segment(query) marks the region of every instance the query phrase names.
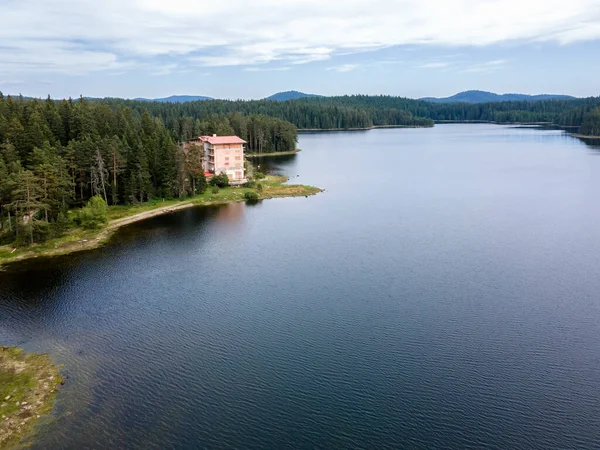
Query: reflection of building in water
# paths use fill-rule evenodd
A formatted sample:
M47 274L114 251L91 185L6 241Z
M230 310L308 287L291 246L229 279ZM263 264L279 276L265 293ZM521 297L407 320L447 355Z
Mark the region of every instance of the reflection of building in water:
M219 208L213 219L214 221L219 223L219 226L232 227L239 227L244 223L243 219L245 212L245 204L241 202L231 203L219 207Z
M223 173L227 175L230 181L235 184L246 183L244 167L244 153L246 142L237 136L218 136L215 134L212 136L201 136L190 140L183 144L184 151L189 151L190 146L194 144L202 148L201 152L202 164L208 178L209 177Z

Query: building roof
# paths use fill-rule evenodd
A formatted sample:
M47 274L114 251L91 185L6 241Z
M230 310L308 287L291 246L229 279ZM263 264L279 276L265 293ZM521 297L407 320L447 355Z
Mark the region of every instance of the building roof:
M236 136L200 136L200 141L207 142L211 144L244 144L247 142Z

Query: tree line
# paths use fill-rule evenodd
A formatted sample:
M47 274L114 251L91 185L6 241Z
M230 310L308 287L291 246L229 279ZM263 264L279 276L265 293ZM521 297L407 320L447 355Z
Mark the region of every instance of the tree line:
M88 209L98 206L88 201L93 198L101 198L105 204L119 205L146 201L152 198L179 198L199 193L206 185L199 155L184 152L179 142L194 136L218 134L223 135L236 134L248 141L250 151L264 152L287 151L295 149L297 138L296 127L280 119L263 115L224 114L212 113L196 117L179 117L176 127L167 127L162 117L145 109L131 108L125 102L77 100L44 100L5 96L0 93L0 243L16 241L26 243L41 241L64 232L73 222L68 212L70 208L88 205Z
M354 95L348 96L303 98L294 101L308 105L323 105L334 104L342 107L372 109L380 111L395 110L409 112L412 116L427 118L436 122L451 121L485 121L501 123L546 122L561 126L577 128L582 126L584 122L593 111L600 106L600 97L591 97L583 99L520 101L494 102L473 104L469 103L437 103L392 96L379 96Z
M100 100L112 104L123 104L140 113L146 109L154 116L162 119L166 127L176 134L185 137L190 136L190 122L215 114L222 116L237 113L244 115L261 115L275 117L291 123L300 129L334 129L367 128L374 126L433 126L434 122L455 121L484 121L500 123L524 123L545 122L567 127L580 128L594 109L600 107L600 96L582 99L519 101L496 102L472 104L468 103L436 103L393 96L350 95L350 96L313 97L284 101L254 100L213 100L182 103L157 103L115 99Z
M376 105L348 104L338 101L338 97L324 97L329 100L321 102L307 102L296 100L282 102L265 100L208 100L180 103L141 102L133 100L109 99L100 100L112 104L123 104L138 112L146 110L156 117L160 117L169 129L185 137L189 130L188 120L197 120L212 114L223 115L238 113L245 115L258 115L274 117L291 123L299 129L335 129L368 128L375 126L397 125L402 126L433 126L433 120L423 117L418 117L405 108L385 107Z

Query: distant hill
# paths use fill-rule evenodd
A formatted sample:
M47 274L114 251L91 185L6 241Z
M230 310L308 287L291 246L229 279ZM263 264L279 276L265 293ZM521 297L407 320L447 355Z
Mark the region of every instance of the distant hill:
M281 92L277 93L265 98L265 100L280 101L294 100L297 99L311 97L322 97L319 95L313 94L309 94L297 91L292 90L292 91Z
M140 101L144 101L164 103L182 103L194 101L213 100L213 98L205 96L200 96L178 95L174 95L169 97L163 98L147 99L149 98L135 98L134 100Z
M543 94L539 95L513 94L515 93L505 94L498 94L490 92L474 90L470 90L448 97L443 98L427 97L421 98L420 100L438 103L457 103L461 102L466 103L476 103L529 100L530 101L542 100L561 99L565 100L570 99L574 99L575 97L564 95Z

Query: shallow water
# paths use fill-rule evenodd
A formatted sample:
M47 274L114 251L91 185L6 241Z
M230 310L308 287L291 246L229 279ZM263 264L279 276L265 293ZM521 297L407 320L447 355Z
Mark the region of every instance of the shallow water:
M22 264L0 275L0 342L50 353L69 376L52 417L42 423L34 448L483 448L593 448L600 442L600 150L557 131L486 125L443 125L430 129L393 129L346 133L301 134L298 155L260 161L263 168L286 174L293 180L327 189L317 197L269 200L250 207L243 204L185 210L122 228L110 245L91 252Z

